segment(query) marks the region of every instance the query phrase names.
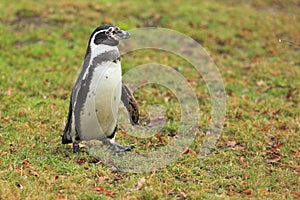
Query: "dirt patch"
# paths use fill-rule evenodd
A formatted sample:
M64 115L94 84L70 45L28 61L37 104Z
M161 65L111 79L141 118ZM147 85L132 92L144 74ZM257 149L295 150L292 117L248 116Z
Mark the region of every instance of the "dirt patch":
M47 25L48 24L44 21L42 16L38 13L32 10L22 9L23 10L18 10L11 19L12 20L7 21L6 23L10 25L14 30L19 31L31 31L37 28Z

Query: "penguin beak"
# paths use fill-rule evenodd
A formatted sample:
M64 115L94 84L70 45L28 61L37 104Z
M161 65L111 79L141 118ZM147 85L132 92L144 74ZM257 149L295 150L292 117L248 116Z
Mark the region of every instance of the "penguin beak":
M130 36L129 32L127 32L123 30L118 30L116 34L115 33L115 38L119 40L126 39L130 38Z

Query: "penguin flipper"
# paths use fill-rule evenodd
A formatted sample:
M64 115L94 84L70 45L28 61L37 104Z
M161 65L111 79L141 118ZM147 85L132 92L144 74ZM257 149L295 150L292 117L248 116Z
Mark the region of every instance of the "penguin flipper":
M70 135L71 131L72 117L72 98L71 96L70 102L68 116L67 122L65 127L64 132L62 136L62 144L65 144L72 143L71 134Z
M137 125L139 120L139 112L138 108L137 103L133 95L127 86L122 81L122 90L121 99L129 114L131 123L133 125Z

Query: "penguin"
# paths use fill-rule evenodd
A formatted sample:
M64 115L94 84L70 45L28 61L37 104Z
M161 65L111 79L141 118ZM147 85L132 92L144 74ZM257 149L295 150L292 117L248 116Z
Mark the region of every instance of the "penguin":
M134 125L138 124L139 114L137 104L130 90L122 81L122 74L120 58L120 54L117 46L120 40L129 38L130 34L116 26L112 25L104 25L96 28L92 33L89 40L82 68L73 88L71 96L67 121L62 138L62 144L73 143L73 152L79 152L79 144L81 141L96 140L100 140L111 148L115 152L122 152L131 150L134 146L123 146L115 142L115 138L117 129L117 119L120 102L122 101L129 114L130 121Z

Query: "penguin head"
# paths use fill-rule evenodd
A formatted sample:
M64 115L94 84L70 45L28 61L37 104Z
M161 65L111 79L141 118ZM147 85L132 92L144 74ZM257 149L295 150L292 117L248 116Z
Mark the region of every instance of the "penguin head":
M91 46L98 45L103 45L116 46L119 44L119 40L123 39L127 39L131 36L130 35L129 33L125 31L120 29L119 27L112 25L104 25L96 28L92 34L90 40L90 44Z

